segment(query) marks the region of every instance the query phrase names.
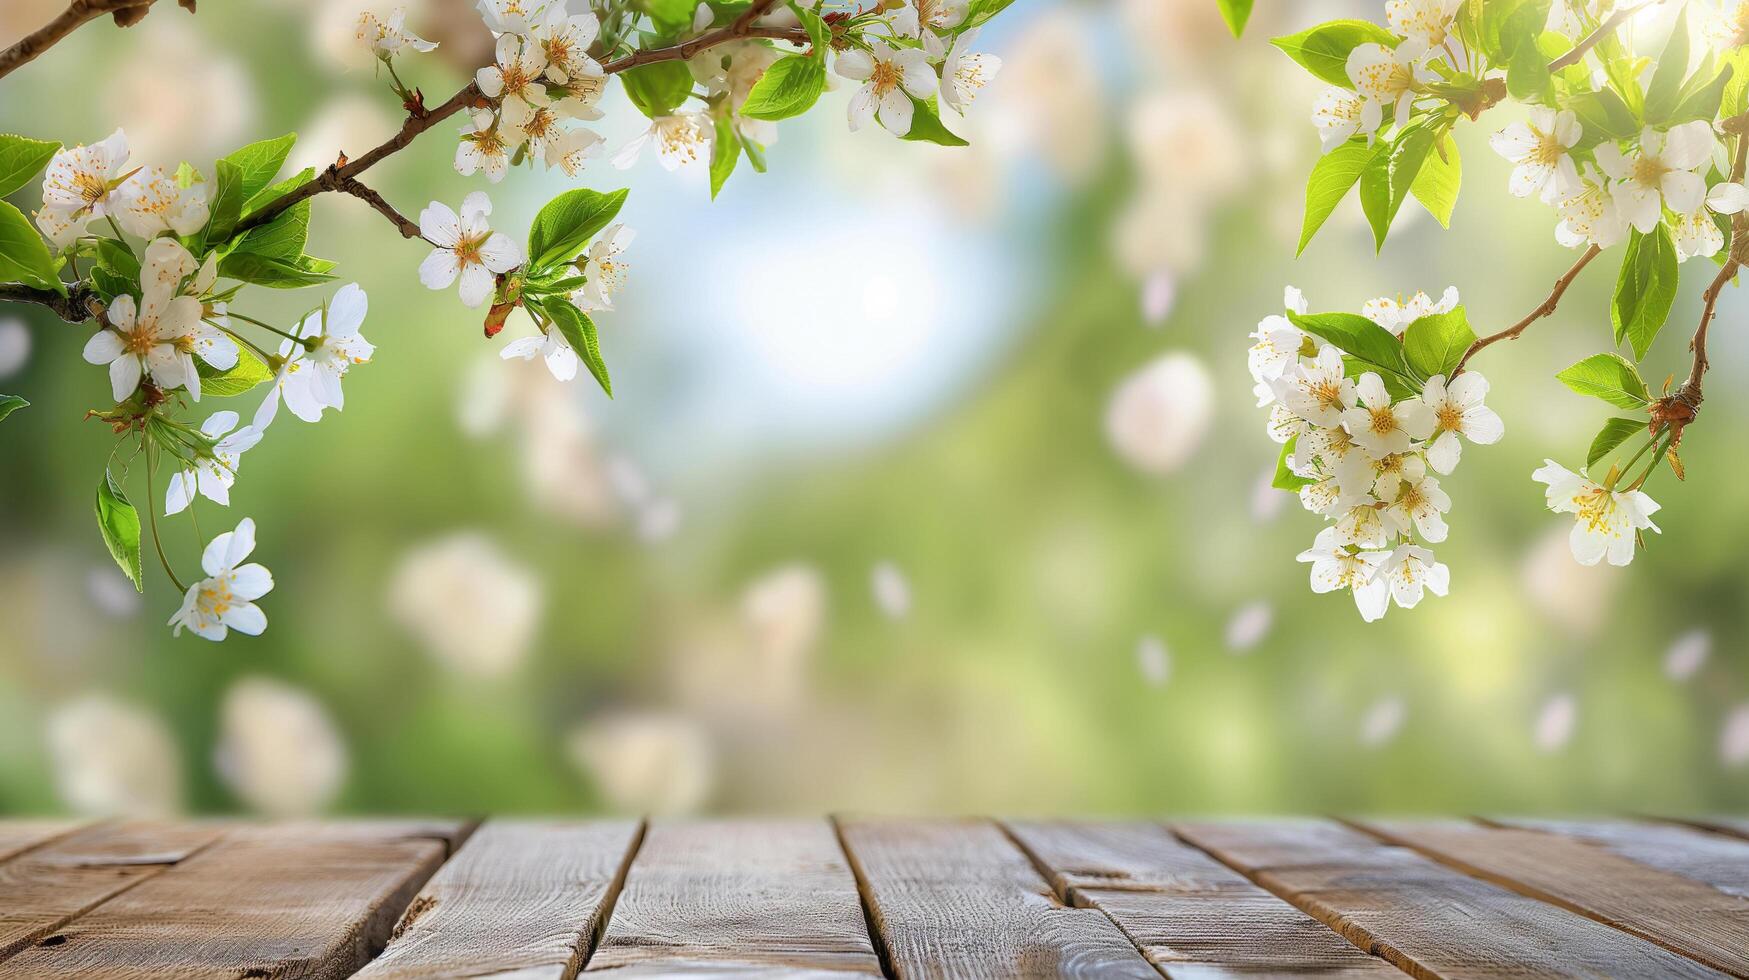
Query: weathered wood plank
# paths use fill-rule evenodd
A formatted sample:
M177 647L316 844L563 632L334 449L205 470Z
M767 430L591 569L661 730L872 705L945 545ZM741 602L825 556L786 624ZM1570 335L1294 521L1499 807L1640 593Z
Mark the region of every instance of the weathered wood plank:
M642 977L755 976L796 980L807 977L882 977L881 966L869 936L856 883L831 825L823 819L804 820L652 822L633 864L606 931L584 973Z
M71 833L83 826L79 821L51 820L0 820L0 863L17 855Z
M224 829L218 824L173 824L158 822L126 822L103 824L57 839L0 865L0 961L61 928L94 907L182 861L219 838Z
M1107 916L1095 910L1065 906L1031 863L995 825L985 820L893 820L845 819L839 826L889 964L898 978L1045 978L1062 977L1159 978L1158 973Z
M1357 945L1372 951L1419 978L1625 977L1718 977L1723 975L1699 963L1585 917L1440 865L1406 849L1379 842L1353 830L1325 821L1174 825L1176 833L1344 934Z
M516 980L568 980L575 975L613 902L641 829L639 822L622 820L573 823L494 821L484 824L411 902L383 953L356 976L356 980L397 980L515 976Z
M1401 978L1401 971L1362 950L1319 921L1151 823L1082 823L1011 821L1007 828L1047 872L1059 896L1070 903L1105 911L1168 977L1246 977Z
M1749 818L1721 816L1709 816L1690 818L1672 818L1674 822L1711 832L1743 839L1749 839Z
M1390 842L1410 848L1464 872L1605 923L1736 976L1749 976L1749 901L1722 892L1702 882L1633 861L1580 839L1528 829L1488 827L1465 821L1447 820L1422 822L1368 821L1356 825Z
M1504 826L1513 826L1562 834L1588 841L1629 859L1704 882L1723 892L1749 898L1749 841L1678 825L1625 820L1577 821L1513 818L1488 818L1484 822Z
M0 964L0 978L115 980L234 980L250 976L334 980L350 975L383 945L397 916L440 863L463 827L422 822L302 824L238 828L207 849L113 898Z

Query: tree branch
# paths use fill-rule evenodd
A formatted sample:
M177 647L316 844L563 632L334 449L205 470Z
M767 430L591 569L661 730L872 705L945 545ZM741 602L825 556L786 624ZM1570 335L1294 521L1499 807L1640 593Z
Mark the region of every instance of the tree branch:
M1474 341L1466 351L1451 374L1454 378L1463 372L1469 360L1482 349L1503 340L1514 340L1537 320L1553 314L1564 294L1581 272L1601 251L1600 247L1592 244L1579 258L1556 282L1549 296L1534 310L1509 328Z
M126 27L138 22L156 0L72 0L68 8L43 27L27 35L0 53L0 78L32 60L87 22L107 14L112 14L119 26ZM179 0L180 4L192 12L195 6L194 0Z
M55 291L37 288L14 283L0 283L0 300L44 306L66 321L72 323L85 321L97 315L100 302L98 295L87 283L69 283L67 295L63 296Z
M1551 61L1548 67L1551 72L1558 71L1579 63L1589 51L1605 37L1611 34L1630 18L1636 14L1666 1L1664 0L1644 0L1644 2L1628 7L1618 9L1600 24L1598 28L1582 39L1567 53Z

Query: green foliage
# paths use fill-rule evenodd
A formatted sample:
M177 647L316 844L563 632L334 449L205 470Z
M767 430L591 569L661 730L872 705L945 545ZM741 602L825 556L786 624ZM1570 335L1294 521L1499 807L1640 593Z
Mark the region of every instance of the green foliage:
M627 95L638 109L646 116L652 118L669 115L690 96L693 86L693 79L685 61L666 61L648 64L629 69L619 74Z
M1442 374L1448 378L1477 336L1468 322L1465 307L1459 306L1448 312L1421 317L1409 325L1403 336L1403 352L1409 366L1421 380Z
M1435 134L1425 126L1412 125L1400 132L1388 147L1388 153L1382 149L1371 156L1361 173L1359 193L1362 205L1375 239L1375 251L1380 250L1396 215L1409 194L1432 150Z
M1451 218L1461 187L1461 160L1456 143L1448 133L1442 137L1432 153L1428 155L1419 173L1410 185L1410 193L1435 219L1442 227L1449 227Z
M1274 488L1291 491L1296 491L1303 487L1311 485L1318 481L1298 476L1292 472L1288 464L1297 444L1297 436L1293 436L1283 445L1278 458L1276 470L1272 482Z
M1015 0L971 0L967 14L961 26L962 31L978 27L985 23L1012 4Z
M719 115L715 121L715 134L712 144L712 154L710 162L710 178L711 198L715 198L735 168L741 155L741 140L731 120L725 115Z
M1288 319L1298 328L1322 339L1364 363L1367 369L1412 379L1403 346L1393 334L1364 316L1341 312L1301 315L1289 312Z
M258 191L247 200L244 206L244 216L250 215L297 187L315 178L315 167L307 167L289 179L268 186Z
M1557 378L1575 392L1601 399L1617 407L1627 409L1643 409L1650 403L1650 393L1633 364L1615 353L1599 353L1584 359L1557 374Z
M118 275L100 265L92 268L89 273L91 283L106 304L112 303L115 298L122 295L137 295L140 289L137 279L129 279Z
M1588 469L1607 456L1637 432L1647 431L1648 424L1645 419L1625 418L1618 417L1607 420L1591 444L1587 456L1586 467Z
M927 100L920 100L908 95L913 105L913 120L910 130L900 138L905 140L929 142L945 146L968 146L967 141L947 129L941 120L938 109L937 99L933 96Z
M1578 146L1588 148L1606 139L1626 139L1637 135L1640 130L1638 119L1620 96L1612 89L1605 88L1578 95L1568 100L1566 107L1572 110L1582 125L1585 134Z
M66 291L58 276L58 267L44 240L21 211L9 203L0 200L0 281L14 281L38 288L50 289L64 295Z
M612 398L612 386L607 367L600 351L596 327L592 319L563 297L552 297L543 308L606 394Z
M281 137L251 143L220 159L220 164L228 164L237 171L241 193L240 201L247 201L267 187L283 165L297 138L295 132Z
M326 271L333 267L333 263L303 255L294 263L248 251L234 251L220 259L219 272L224 276L248 283L279 289L302 288L335 279Z
M206 247L217 246L229 239L242 215L243 204L246 196L243 191L243 172L237 165L226 160L220 160L215 165L215 178L209 201L209 217L199 236Z
M1253 0L1218 0L1220 11L1230 30L1235 38L1241 37L1245 26L1253 7Z
M29 402L20 396L7 394L0 394L0 420L3 420L15 411L29 406Z
M1618 345L1625 339L1631 344L1636 360L1642 359L1669 315L1676 295L1679 278L1679 262L1668 226L1661 224L1650 234L1633 231L1626 249L1611 305L1611 319L1614 340Z
M580 251L586 242L612 221L622 207L628 192L624 188L607 194L587 189L576 189L562 194L549 201L536 216L530 228L527 252L530 270L537 272L557 263L571 259Z
M695 4L690 0L638 0L637 6L650 16L652 22L661 33L670 33L690 28Z
M1643 114L1647 122L1656 125L1666 125L1678 103L1683 82L1688 72L1690 42L1686 4L1680 10L1666 45L1658 59L1649 85L1646 91Z
M310 215L310 202L306 199L283 211L267 223L250 230L234 245L233 253L247 252L295 265L302 256L307 240Z
M0 197L8 196L32 181L47 165L61 146L60 142L37 140L11 134L0 134Z
M141 271L139 260L130 247L119 241L109 238L99 238L96 245L96 260L101 268L105 268L119 276L138 282Z
M741 115L754 119L779 120L800 115L813 106L824 90L826 75L823 63L812 57L792 55L777 61L766 70L750 91L740 110Z
M203 361L197 363L197 370L201 376L200 384L202 396L229 397L245 393L260 384L273 380L273 374L262 360L246 347L239 347L238 361L233 367L222 372L212 368Z
M1296 254L1302 254L1311 240L1340 202L1355 185L1376 155L1385 151L1383 145L1370 147L1365 139L1355 139L1334 148L1322 156L1314 166L1308 181L1302 231Z
M1347 74L1346 65L1348 57L1354 48L1365 43L1375 43L1394 48L1399 40L1383 27L1368 21L1354 20L1336 20L1321 24L1300 33L1273 39L1271 43L1318 78L1331 84L1351 89L1355 87Z
M143 592L141 561L141 526L138 513L107 470L96 489L95 511L101 536L110 553L117 564L139 591Z

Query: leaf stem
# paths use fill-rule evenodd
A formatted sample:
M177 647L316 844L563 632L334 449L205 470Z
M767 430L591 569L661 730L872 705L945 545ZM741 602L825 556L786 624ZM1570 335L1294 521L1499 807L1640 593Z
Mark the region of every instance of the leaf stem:
M260 320L233 310L227 309L226 315L267 330L308 349L313 349L314 345L313 339L301 337L271 325Z
M163 549L156 521L156 499L153 484L153 477L155 469L156 454L152 449L148 449L147 454L146 494L145 507L156 553L166 574L179 593L186 593L187 589L178 578L172 569Z
M1549 296L1534 310L1509 328L1477 340L1467 349L1452 373L1453 378L1462 373L1469 360L1484 348L1503 340L1514 340L1537 320L1554 313L1564 294L1581 272L1602 250L1593 243L1556 282Z

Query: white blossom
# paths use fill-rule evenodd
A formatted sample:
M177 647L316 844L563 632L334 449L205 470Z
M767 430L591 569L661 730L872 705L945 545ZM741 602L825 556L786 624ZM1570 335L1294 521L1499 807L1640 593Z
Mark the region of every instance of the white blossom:
M486 97L497 100L507 109L520 102L530 106L544 106L550 101L542 81L547 69L545 55L537 44L518 35L505 33L496 40L495 63L478 69L475 76L476 85Z
M1423 64L1427 49L1423 42L1410 39L1393 48L1376 43L1363 43L1353 48L1346 59L1346 73L1361 95L1383 107L1393 107L1395 125L1400 128L1407 123L1417 88L1430 76Z
M1433 553L1425 548L1406 543L1398 546L1384 559L1378 574L1389 586L1391 597L1399 607L1406 609L1414 608L1428 590L1438 597L1447 595L1449 587L1449 571L1446 565L1434 561Z
M1122 380L1110 398L1105 415L1106 438L1121 459L1139 472L1154 476L1166 476L1185 464L1202 445L1213 418L1213 386L1205 366L1192 354L1179 352L1163 355Z
M1705 23L1704 34L1709 41L1719 48L1734 48L1749 44L1749 0L1722 0L1717 10L1709 10Z
M1490 387L1483 376L1473 371L1463 373L1448 384L1444 375L1435 375L1425 384L1421 398L1434 419L1433 437L1427 447L1427 462L1440 474L1451 474L1461 457L1460 436L1478 444L1488 445L1498 442L1504 436L1504 423L1496 413L1482 403Z
M925 52L916 48L895 49L878 40L872 40L867 51L853 48L838 55L834 65L835 72L845 78L864 83L852 96L849 105L849 123L852 131L858 130L872 120L878 120L882 126L895 135L904 136L911 130L914 112L911 98L926 100L937 93L938 80Z
M377 58L389 59L406 47L421 53L434 50L438 45L414 34L405 28L406 10L397 6L386 18L379 17L375 12L367 10L360 13L356 28L356 37Z
M577 727L567 738L567 752L576 766L590 779L608 806L617 811L640 814L673 815L689 813L704 805L715 783L715 751L707 732L696 722L678 714L642 711L606 714Z
M560 382L570 381L576 376L580 362L576 353L555 328L532 336L514 339L505 345L500 352L501 358L530 360L538 356L542 358L553 377Z
M276 818L307 817L325 810L335 799L344 785L348 769L347 749L329 713L311 693L267 677L246 677L235 682L225 693L220 710L218 742L213 758L220 777L250 809Z
M665 170L674 171L683 165L708 157L708 149L713 138L714 128L705 114L694 112L680 112L653 118L647 130L620 149L613 159L616 168L625 169L635 164L646 145L655 144L659 161Z
M586 162L600 155L603 147L603 137L598 133L584 128L572 128L547 141L545 145L545 162L547 166L560 168L567 176L576 177L581 173Z
M253 427L263 433L275 418L281 397L294 415L307 422L318 422L326 408L344 409L342 380L353 365L369 362L376 348L359 333L368 312L368 300L362 288L354 282L338 289L325 308L308 314L293 331L300 340L283 340L277 354L283 361L270 390L253 418Z
M1695 257L1712 257L1724 246L1725 237L1713 214L1729 215L1741 212L1749 203L1749 189L1739 182L1721 182L1708 190L1704 204L1692 213L1674 215L1668 218L1674 243L1680 262Z
M1380 125L1382 114L1380 103L1351 90L1331 85L1313 103L1312 120L1320 135L1323 153L1327 153L1358 135L1370 136Z
M535 28L540 11L546 5L540 0L477 0L477 4L488 29L497 34L528 34Z
M1569 542L1575 559L1584 565L1596 565L1606 557L1611 565L1628 565L1634 558L1637 532L1641 530L1660 531L1650 518L1661 507L1641 490L1613 491L1548 459L1544 465L1532 474L1534 480L1545 483L1547 504L1553 512L1575 514L1575 523Z
M1446 41L1455 15L1464 0L1387 0L1385 7L1387 22L1392 32L1429 48L1437 48Z
M563 2L554 2L545 9L530 34L530 38L544 60L546 77L555 83L564 84L575 74L601 75L601 67L587 53L600 32L600 22L592 11L570 16Z
M148 374L154 384L163 389L185 388L192 400L199 401L200 380L192 357L198 348L212 366L227 369L236 363L237 349L232 340L202 322L202 305L196 297L177 294L180 280L195 269L192 257L175 239L160 239L149 245L142 267L142 296L137 305L133 296L116 296L105 315L109 325L93 334L82 351L86 362L108 366L115 400L124 401Z
M234 530L217 535L207 545L202 556L202 567L208 577L194 582L188 589L181 607L169 622L176 636L186 627L206 640L223 641L231 629L249 635L259 635L267 626L266 616L254 602L272 590L274 584L270 571L258 563L241 564L254 549L256 542L254 520L244 517Z
M1254 601L1239 608L1228 621L1224 635L1225 644L1231 653L1247 653L1266 638L1273 624L1274 610L1267 602Z
M1606 181L1593 164L1587 164L1581 174L1578 192L1557 204L1560 219L1555 232L1557 242L1568 248L1591 244L1601 248L1609 248L1626 237L1627 224Z
M1574 111L1531 108L1529 122L1515 122L1490 137L1490 144L1502 157L1516 164L1509 181L1509 190L1515 196L1524 197L1539 193L1543 202L1553 204L1580 191L1578 171L1569 150L1581 137L1582 129Z
M116 189L124 175L123 167L129 155L128 141L120 128L98 143L61 149L54 154L45 172L42 188L43 209L37 215L37 224L57 247L63 247L76 238L87 220L113 214L117 199Z
M505 553L493 540L475 532L459 532L413 547L401 559L389 586L388 603L389 613L435 660L462 675L481 678L501 676L515 669L526 657L540 623L544 602L543 584L537 575Z
M972 52L970 48L982 28L974 28L963 33L956 39L943 64L940 92L941 103L963 115L970 107L977 93L994 79L1000 70L1002 62L995 54Z
M890 18L889 25L896 36L919 39L923 50L931 61L941 60L947 48L942 34L951 32L965 20L970 5L968 0L909 0Z
M1342 353L1336 348L1325 344L1310 363L1299 361L1288 368L1277 384L1278 397L1287 410L1317 427L1333 428L1341 424L1346 411L1355 407L1358 395L1355 383L1346 376Z
M571 293L569 298L578 308L586 312L612 309L612 298L625 286L630 270L620 256L635 238L635 231L618 222L604 229L581 257L579 269L585 280L582 286Z
M493 293L496 275L507 272L521 264L524 258L520 247L508 236L492 230L486 219L492 212L491 202L484 192L475 191L463 199L460 216L444 204L434 201L420 213L421 235L436 247L419 266L420 281L430 289L446 289L460 277L460 299L467 307L478 307Z
M501 182L508 172L511 151L515 147L509 143L499 121L487 114L484 119L472 118L463 126L454 161L454 169L465 177L483 171L491 183Z
M166 493L165 514L169 516L180 512L188 507L197 492L218 504L229 506L228 491L234 484L241 455L261 441L262 433L252 425L238 428L239 415L232 411L220 411L209 417L201 427L201 433L213 442L209 452L203 452L183 469L171 475Z
M1437 478L1427 474L1426 465L1419 456L1411 456L1404 460L1395 492L1384 511L1384 518L1397 532L1406 536L1413 530L1419 531L1422 537L1430 543L1441 543L1447 538L1448 529L1442 515L1451 508L1451 499L1440 486Z
M1310 580L1312 591L1320 594L1345 589L1350 590L1364 621L1373 622L1382 617L1388 609L1390 598L1390 584L1378 573L1387 554L1381 551L1353 549L1342 543L1335 527L1326 527L1319 532L1312 548L1299 553L1297 561L1311 563Z
M140 168L116 190L117 206L115 216L125 230L149 239L165 232L172 232L177 235L190 235L201 229L208 220L208 185L200 180L181 188L172 173L161 167Z
M1412 441L1425 439L1432 433L1434 422L1432 413L1419 399L1408 399L1394 404L1379 375L1373 372L1365 372L1356 385L1356 393L1361 405L1342 412L1343 425L1360 445L1376 456L1405 452Z
M1456 308L1460 300L1458 291L1454 285L1446 289L1437 303L1424 291L1419 291L1406 300L1396 297L1380 297L1370 300L1363 305L1361 313L1399 338L1414 321L1426 316L1446 313Z
M183 781L179 749L168 727L159 716L146 709L103 694L87 694L55 708L47 719L45 736L59 797L69 809L88 816L167 816L180 808Z
M1259 321L1256 331L1248 336L1256 342L1247 351L1247 365L1253 377L1259 408L1275 401L1273 381L1281 378L1288 368L1294 365L1308 336L1292 324L1286 315L1273 314ZM1298 288L1290 286L1284 289L1283 307L1303 317L1308 311L1307 302Z
M1659 224L1664 207L1679 214L1692 213L1702 205L1707 185L1696 169L1709 161L1716 142L1709 122L1698 120L1660 131L1646 126L1632 155L1624 154L1614 142L1606 141L1595 149L1597 164L1611 180L1611 192L1624 220L1643 233L1648 233Z

